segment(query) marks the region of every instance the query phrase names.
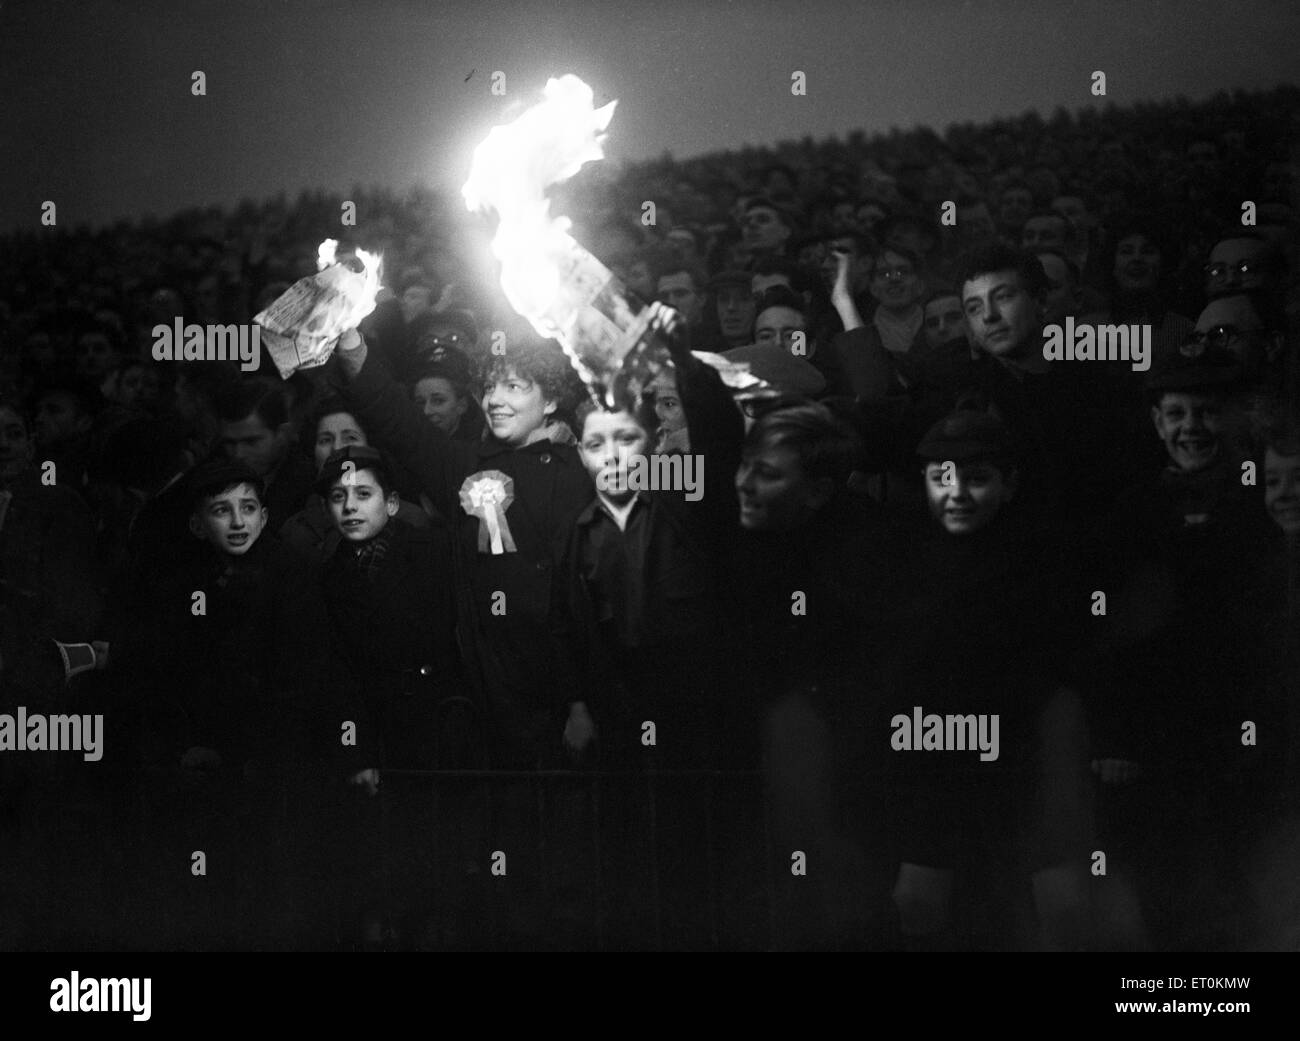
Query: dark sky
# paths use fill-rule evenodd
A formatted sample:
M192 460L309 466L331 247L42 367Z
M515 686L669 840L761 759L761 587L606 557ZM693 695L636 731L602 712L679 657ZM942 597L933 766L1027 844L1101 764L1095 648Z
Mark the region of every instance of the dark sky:
M37 226L42 200L55 199L61 225L105 220L309 187L345 190L356 182L404 188L419 180L460 188L475 145L513 102L535 99L547 76L573 72L618 104L608 154L636 159L670 150L677 156L786 138L951 122L1090 104L1090 72L1106 71L1109 100L1122 104L1183 94L1196 99L1223 88L1265 88L1299 79L1300 2L1280 0L672 0L505 3L398 0L151 0L0 0L0 229ZM807 73L808 96L791 96L790 74ZM507 97L490 94L490 74L506 72ZM207 97L189 92L194 69L207 74Z

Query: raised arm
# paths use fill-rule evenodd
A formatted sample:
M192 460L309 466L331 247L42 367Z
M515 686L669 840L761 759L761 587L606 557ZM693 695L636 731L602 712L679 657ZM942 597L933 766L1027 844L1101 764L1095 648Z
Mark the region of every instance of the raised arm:
M340 388L363 426L375 444L418 478L437 508L446 517L456 516L462 467L462 447L425 419L420 410L378 357L369 351L364 338L354 329L341 336L336 354L345 381Z

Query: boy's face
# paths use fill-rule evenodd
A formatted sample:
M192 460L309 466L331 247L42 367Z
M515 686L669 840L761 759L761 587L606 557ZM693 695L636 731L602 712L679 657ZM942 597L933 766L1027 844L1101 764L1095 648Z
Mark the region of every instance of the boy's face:
M932 461L927 464L924 475L929 506L932 515L950 535L965 535L980 531L992 522L1004 504L1014 497L1017 481L1014 471L1006 473L989 462L976 460L946 467L943 462Z
M645 454L648 442L647 432L628 411L613 413L598 410L590 413L585 420L579 448L581 458L587 471L604 497L621 505L632 498L635 492L627 487L627 472L630 460L633 456Z
M1270 447L1266 452L1264 489L1265 506L1270 516L1283 532L1289 535L1300 535L1300 455L1283 455Z
M350 445L366 446L368 442L364 433L353 416L343 411L323 416L318 423L316 440L313 449L317 472L321 471L330 455Z
M933 349L965 334L965 319L961 306L960 298L955 296L935 297L925 305L924 316L924 333L927 346Z
M524 445L531 434L544 425L557 406L555 401L546 399L540 385L518 375L513 369L490 379L485 386L482 404L492 434L501 441L516 447Z
M655 387L654 409L661 428L666 432L672 432L686 428L687 423L675 381L669 379L658 382Z
M395 492L385 495L372 469L346 471L331 487L327 499L330 511L339 532L347 540L357 542L369 540L379 534L398 510L398 499Z
M236 556L245 554L256 543L267 522L267 509L263 506L255 489L247 483L241 483L227 489L216 495L208 496L192 515L190 524L192 533L197 537L208 542L220 552Z
M1222 447L1223 422L1220 401L1213 396L1192 392L1166 392L1161 398L1160 403L1152 409L1152 420L1173 464L1185 472L1197 472L1208 468L1219 458Z
M745 451L735 479L740 508L740 523L746 530L779 531L790 530L806 522L830 498L831 486L829 479L813 480L804 472L798 452L790 446L765 444Z

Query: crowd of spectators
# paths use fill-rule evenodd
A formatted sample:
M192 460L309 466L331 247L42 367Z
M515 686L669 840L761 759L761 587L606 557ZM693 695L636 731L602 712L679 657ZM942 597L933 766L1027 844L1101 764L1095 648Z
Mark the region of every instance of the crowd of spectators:
M34 227L7 236L0 259L0 711L104 713L107 751L101 764L0 755L0 946L288 947L703 946L1221 949L1294 946L1300 781L1296 567L1300 531L1298 90L1279 89L798 143L683 159L591 164L552 194L578 240L613 270L636 304L656 303L672 364L639 402L613 412L593 408L566 357L512 313L498 285L485 223L450 193L353 188L76 229ZM259 373L228 362L154 360L155 326L244 324L315 266L326 237L384 255L380 303L326 366L280 378L265 350ZM895 737L912 712L1000 719L1000 754L908 755ZM638 453L702 458L702 496L610 484ZM1125 327L1126 356L1048 360L1044 328ZM744 364L769 392L734 396L724 362ZM75 669L57 643L92 647L94 668ZM205 851L212 885L197 888L193 853Z

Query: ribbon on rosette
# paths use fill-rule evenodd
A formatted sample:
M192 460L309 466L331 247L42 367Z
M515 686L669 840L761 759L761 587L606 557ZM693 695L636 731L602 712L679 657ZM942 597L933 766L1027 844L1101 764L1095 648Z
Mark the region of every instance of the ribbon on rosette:
M518 551L504 513L514 500L512 477L496 470L487 470L475 473L466 478L459 491L460 504L467 514L479 517L478 552L496 555Z

